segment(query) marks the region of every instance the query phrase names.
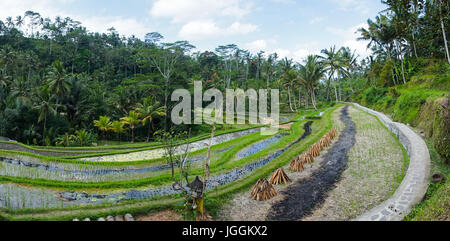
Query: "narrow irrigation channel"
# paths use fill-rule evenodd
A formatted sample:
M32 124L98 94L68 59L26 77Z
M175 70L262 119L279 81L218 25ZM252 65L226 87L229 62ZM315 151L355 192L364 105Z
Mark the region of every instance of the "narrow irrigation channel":
M160 196L171 195L177 193L171 186L165 186L165 187L145 189L143 190L132 190L124 192L103 195L97 194L91 194L75 192L60 192L59 196L67 201L73 202L77 204L83 204L88 203L95 204L107 202L118 202L125 200L145 199ZM269 163L296 144L311 134L311 126L313 122L311 121L304 124L304 132L302 136L297 139L297 140L286 147L256 162L248 164L240 168L234 169L226 173L211 177L207 183L207 190L211 190L220 186L231 183L249 174L255 170ZM261 149L257 150L260 151L266 147L265 145L258 145Z
M329 191L339 179L341 174L345 169L348 161L347 152L352 148L355 143L355 136L356 132L355 125L348 114L348 105L342 109L340 119L345 123L345 127L341 133L338 140L323 157L323 161L319 169L313 172L309 178L297 182L287 188L282 194L284 198L273 205L269 211L267 218L269 220L298 220L310 214L315 207L324 201L327 196Z

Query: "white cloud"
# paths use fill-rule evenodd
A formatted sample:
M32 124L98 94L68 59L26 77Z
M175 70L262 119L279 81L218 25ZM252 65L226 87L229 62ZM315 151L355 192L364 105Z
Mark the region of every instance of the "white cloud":
M72 14L65 11L58 7L59 4L67 4L74 1L72 0L34 0L30 1L24 0L15 0L13 1L6 1L2 2L2 6L0 9L0 19L3 20L7 17L10 16L14 18L19 15L23 16L26 11L30 10L39 13L43 17L49 17L53 19L57 16L68 17L81 22L83 26L87 28L88 31L105 33L110 27L114 27L121 35L130 36L134 34L138 37L143 38L145 34L153 30L145 23L134 18L126 18L119 16L99 16L89 17Z
M261 40L256 40L252 42L245 44L245 47L252 52L256 53L257 52L262 51L266 51L267 49L267 45L268 45L266 40L260 39Z
M295 3L295 0L269 0L272 2L286 4L290 4Z
M254 54L260 51L265 51L266 55L274 53L278 54L279 59L287 58L292 59L296 62L302 62L309 55L316 54L320 54L319 44L315 41L303 44L299 44L291 49L281 48L272 48L272 45L275 45L277 41L272 39L266 40L260 39L244 44L245 48L249 50Z
M214 17L229 17L240 18L249 13L251 8L252 4L241 0L217 0L213 1L209 0L192 0L188 1L184 0L156 0L150 10L150 14L154 17L162 17L171 18L172 22L176 23L204 19L210 19Z
M102 32L102 33L106 32L108 28L114 27L118 32L121 35L129 36L134 35L142 39L145 35L147 33L154 31L153 29L143 22L138 20L134 18L124 18L120 16L97 16L95 17L84 18L80 17L82 23L89 31L98 32Z
M350 11L359 13L363 15L367 15L368 14L370 9L368 5L369 5L369 1L374 1L372 0L331 0L331 1L339 6L339 10L346 11Z
M179 33L179 37L189 40L197 40L215 37L221 37L234 35L239 34L245 34L256 31L257 27L256 25L249 24L245 24L238 22L233 23L227 27L221 27L217 25L215 21L211 20L203 20L201 21L193 21L189 22L182 27Z
M256 25L242 22L242 18L250 12L252 8L252 3L247 1L239 0L192 0L188 1L184 0L156 0L149 11L151 15L156 18L169 18L173 24L182 24L177 36L191 41L228 36L239 34L245 34L253 32L257 29Z
M324 19L321 17L316 17L314 18L309 20L309 24L315 24L323 21Z
M362 23L355 26L346 29L334 28L326 28L326 31L332 34L339 36L343 40L341 44L345 47L348 47L353 50L356 50L356 53L361 57L359 58L364 58L368 56L370 51L368 50L367 49L367 41L358 41L357 39L361 35L356 31L360 28L367 28L367 24L366 23Z

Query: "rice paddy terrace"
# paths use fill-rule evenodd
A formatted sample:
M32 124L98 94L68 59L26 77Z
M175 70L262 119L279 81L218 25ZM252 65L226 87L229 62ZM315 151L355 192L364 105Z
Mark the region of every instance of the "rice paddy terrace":
M427 187L422 185L429 178L419 169L426 169L427 151L411 137L411 133L387 119L358 106L349 104L340 104L333 107L287 119L278 132L272 136L260 135L261 126L220 132L212 139L210 177L207 183L207 196L206 207L217 220L336 220L367 219L371 220L396 219L405 215ZM30 146L10 141L1 141L0 146L0 219L15 220L66 220L103 217L128 213L139 216L160 211L177 210L183 200L180 194L172 188L171 168L163 158L164 152L161 143L153 143L117 146L67 148ZM188 160L191 166L190 177L202 176L209 141L208 133L192 138ZM178 150L185 148L183 143ZM404 189L410 194L405 196Z

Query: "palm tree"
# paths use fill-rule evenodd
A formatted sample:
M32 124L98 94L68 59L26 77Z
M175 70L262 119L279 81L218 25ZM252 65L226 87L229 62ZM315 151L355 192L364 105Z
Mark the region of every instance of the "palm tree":
M112 125L110 117L106 116L100 116L99 120L94 120L94 126L98 128L102 134L102 138L104 141L105 134L107 131L111 129Z
M19 16L16 17L16 22L15 24L19 29L22 25L23 27L24 22L24 18L23 17L19 15Z
M283 73L280 77L278 81L281 82L284 87L287 87L288 93L288 99L290 108L292 112L296 112L295 111L292 104L291 97L291 91L290 91L294 84L296 79L296 74L292 67L292 60L288 60L287 58L284 58L280 63ZM295 103L295 98L294 101Z
M13 20L12 17L11 18L10 16L6 18L6 24L9 28L13 28L14 26L15 25Z
M327 88L327 100L331 99L330 98L330 85L333 80L334 75L341 70L342 70L344 64L343 61L342 56L339 51L336 51L336 47L334 46L328 49L324 49L320 52L326 57L319 57L322 61L322 62L328 73ZM336 84L334 84L336 102L338 102L338 97L336 88Z
M143 117L142 122L143 125L145 126L148 121L149 124L146 142L148 142L150 137L151 130L153 129L154 131L153 119L157 117L164 116L166 115L165 111L165 107L160 105L161 104L157 101L154 102L152 97L150 96L148 97L143 99L143 102L137 104L137 108L135 109L139 114L139 115Z
M298 77L300 82L306 87L309 92L312 104L317 111L317 107L315 93L315 88L321 79L324 77L326 70L323 64L319 59L319 56L315 55L309 55L304 66L300 64L300 68L298 72Z
M74 139L76 139L80 146L85 146L89 144L92 141L93 137L91 133L85 130L78 130L74 132L76 133L75 134Z
M342 73L344 77L348 77L349 84L350 90L354 93L353 87L352 86L350 77L358 63L357 64L357 59L358 55L356 55L356 50L352 52L350 48L346 47L342 47L339 51L341 56L343 60L343 66Z
M140 118L140 114L135 111L130 111L128 115L128 116L123 117L119 120L124 124L130 126L132 138L131 143L134 143L134 130L135 126L139 124L141 122Z
M60 104L60 102L63 96L70 91L71 85L70 81L68 79L62 62L58 60L52 64L52 68L51 70L48 74L46 78L51 92L56 95L57 99L57 103Z
M45 136L47 119L49 114L53 115L57 115L56 109L58 106L57 104L53 103L54 96L49 92L48 86L44 85L38 91L38 97L39 101L38 101L36 106L32 107L34 108L32 109L39 110L38 124L39 123L44 122L43 125L43 143L45 143Z
M119 142L120 145L121 137L120 139L120 134L126 130L125 126L124 128L124 123L123 123L119 121L113 121L111 125L111 130L116 133L117 133Z

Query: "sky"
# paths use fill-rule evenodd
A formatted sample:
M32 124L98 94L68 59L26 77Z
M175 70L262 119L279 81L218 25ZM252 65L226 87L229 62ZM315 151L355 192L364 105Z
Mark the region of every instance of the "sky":
M379 0L125 0L0 0L0 19L4 21L9 16L15 17L19 15L24 15L25 11L30 10L40 13L43 17L69 17L82 23L91 32L106 32L110 27L114 27L121 35L128 36L134 35L142 39L148 32L158 32L164 36L164 42L172 42L180 40L187 40L196 47L196 51L214 50L219 45L235 44L242 49L247 49L254 53L261 51L268 53L277 52L281 58L288 57L300 63L308 54L319 54L321 49L328 48L333 45L350 47L361 57L368 56L367 42L355 40L359 36L355 31L361 27L365 27L368 18L374 18L384 7Z

